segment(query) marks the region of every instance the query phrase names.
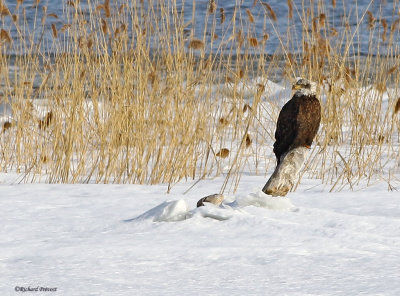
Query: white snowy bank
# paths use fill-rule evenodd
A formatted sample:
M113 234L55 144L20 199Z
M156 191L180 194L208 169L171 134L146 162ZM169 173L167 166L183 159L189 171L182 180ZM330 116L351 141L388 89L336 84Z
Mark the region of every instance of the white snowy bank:
M282 209L270 209L258 192L265 183L265 177L243 176L239 190L234 196L228 196L222 208L204 207L194 212L190 219L174 222L153 222L166 200L179 201L174 209L192 211L200 197L219 191L223 178L201 181L184 196L191 183L177 184L169 195L165 194L167 186L113 185L1 185L0 205L2 210L0 232L0 295L18 295L14 287L58 287L56 292L29 292L35 295L359 295L400 295L400 195L397 191L388 192L384 183L351 191L331 193L316 181L304 179L296 192L289 193ZM226 215L227 219L204 218L203 212ZM288 210L287 205L294 206L297 210Z

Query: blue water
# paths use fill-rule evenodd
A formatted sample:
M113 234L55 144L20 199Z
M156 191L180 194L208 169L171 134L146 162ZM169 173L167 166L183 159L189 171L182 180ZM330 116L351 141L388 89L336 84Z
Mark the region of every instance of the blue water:
M227 40L232 33L233 24L232 19L236 8L235 24L242 28L245 38L250 31L250 36L261 40L264 35L268 34L269 38L264 47L253 48L244 46L241 50L256 54L262 51L269 54L274 54L282 51L282 44L284 44L288 51L295 53L301 51L301 40L304 33L301 23L302 15L297 11L302 11L302 2L306 2L306 8L313 7L317 11L318 1L293 0L293 19L288 20L288 8L287 1L277 0L271 0L267 1L275 12L278 20L274 23L266 14L264 7L259 1L254 7L253 0L221 1L216 0L217 8L215 15L215 19L211 16L207 17L208 0L199 0L194 3L196 8L195 22L186 28L189 35L202 39L204 34L209 41L211 37L211 29L215 20L215 32L219 37L214 41L213 46L207 46L206 51L213 53L222 53L229 51L231 44L227 43L221 52L220 43L222 39ZM353 39L353 46L350 51L354 50L360 54L386 54L386 49L388 42L381 42L381 34L383 33L382 20L386 21L390 30L390 26L399 16L399 1L382 1L356 0L346 1L337 1L336 7L332 7L332 1L319 1L325 4L323 12L326 16L326 21L340 33L347 27L353 32L357 31ZM25 0L19 9L20 14L24 8L29 29L21 33L24 38L32 38L34 42L39 43L41 52L50 52L55 49L51 32L51 24L54 23L59 30L63 24L68 23L68 10L71 17L73 9L66 4L67 1L53 0L42 0L36 9L32 7L35 0ZM22 52L17 36L21 34L17 30L10 17L2 17L2 27L11 32L13 39L17 40L9 52ZM177 0L177 11L184 9L183 19L185 23L192 21L192 10L194 1L187 1ZM364 20L360 22L361 17L367 9L372 12L376 19L376 29L372 31L368 29L367 14ZM53 13L59 16L58 20L48 16L44 30L40 25L43 12L43 6L47 6L47 13ZM12 13L16 13L16 0L3 0ZM89 8L88 0L80 0L80 6L85 14ZM117 8L122 3L128 2L123 0L110 0L111 6ZM220 24L220 8L224 9L226 19L224 24ZM251 11L255 20L254 24L249 23L246 8ZM140 7L140 1L129 1L130 7ZM400 41L397 29L393 43L397 45ZM89 1L94 8L101 2ZM286 40L288 30L292 31L290 40ZM62 37L58 37L58 46L64 42ZM145 10L150 0L145 0L143 5ZM341 41L330 38L333 45ZM203 31L207 21L207 31ZM153 0L154 4L158 0Z

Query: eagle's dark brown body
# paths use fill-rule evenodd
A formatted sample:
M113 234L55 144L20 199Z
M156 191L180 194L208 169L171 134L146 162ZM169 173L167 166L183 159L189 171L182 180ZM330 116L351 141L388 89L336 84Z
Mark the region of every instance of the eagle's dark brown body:
M279 115L275 135L276 140L273 150L277 158L277 163L279 164L282 155L294 148L302 146L310 147L317 132L319 127L321 116L321 107L319 101L315 95L306 95L300 92L296 92L291 100L288 101L283 107Z

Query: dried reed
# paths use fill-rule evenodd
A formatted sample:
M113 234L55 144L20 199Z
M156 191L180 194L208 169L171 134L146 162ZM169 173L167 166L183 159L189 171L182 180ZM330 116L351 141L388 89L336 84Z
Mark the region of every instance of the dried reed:
M385 42L386 40L386 36L388 28L388 25L385 19L382 19L381 23L382 23L383 30L382 35L382 41Z
M287 2L288 6L288 15L289 19L292 19L293 17L293 2L292 0L288 0Z
M368 19L368 25L369 29L372 29L374 27L376 19L375 18L373 15L374 14L370 11L367 11Z
M4 41L8 43L11 43L12 41L11 37L9 32L3 29L1 29L0 34L0 41Z
M250 10L248 9L246 9L246 14L247 12L248 19L250 23L254 23L254 17Z
M209 3L208 13L209 12L211 14L215 13L215 12L217 8L217 4L216 6L215 0L210 0Z
M262 2L262 4L268 11L269 15L272 20L276 22L277 21L277 17L275 12L272 8L268 3Z
M54 38L58 38L58 32L56 28L56 26L53 22L53 24L51 24L52 32Z
M175 2L156 1L140 2L136 8L127 0L118 1L119 8L109 1L91 3L89 9L82 9L79 1L66 3L67 9L59 16L40 9L34 36L28 38L27 16L19 7L24 1L19 0L10 25L0 29L0 61L1 101L12 109L12 118L2 121L0 169L21 172L28 176L24 181L44 177L46 182L149 183L168 183L170 189L176 182L189 178L204 178L224 173L228 176L223 188L230 182L233 190L238 187L241 172L265 174L273 169L275 161L272 149L274 130L280 106L270 94L269 80L304 76L320 83L318 91L322 99L322 124L303 173L311 178L316 178L338 190L364 180L370 181L398 168L393 166L398 144L398 121L394 116L400 112L400 99L393 87L400 84L398 45L394 42L399 36L397 17L390 26L378 13L365 12L370 33L371 52L360 54L356 41L366 37L361 32L364 18L355 19L359 25L355 32L345 24L339 29L332 27L330 11L321 0L317 9L311 11L305 2L298 6L292 1L287 1L289 19L295 18L301 20L295 25L302 28L301 36L291 25L283 35L276 29L277 15L268 3L262 2L265 14L257 14L237 4L228 23L226 19L227 12L214 1L208 1L204 33L199 31ZM279 39L281 48L272 56L265 41ZM54 36L51 42L52 54L46 53L41 33ZM9 13L2 4L1 9L4 19L9 18ZM375 31L383 33L380 40L373 39ZM375 28L376 18L381 20L382 28ZM9 50L17 51L17 58L11 58ZM332 0L332 8L341 5ZM12 36L15 27L21 33ZM344 20L349 18L345 10ZM197 12L194 6L193 19Z
M229 149L225 148L223 148L218 152L217 151L216 156L222 158L226 158L228 157L230 153Z
M220 22L222 25L225 21L225 13L223 8L220 8Z
M252 37L251 36L248 40L251 47L258 47L259 43L258 45L258 41L257 38Z
M400 110L400 98L398 98L396 104L395 105L394 112L395 114L399 112Z
M204 42L198 39L192 39L190 42L188 47L192 49L196 49L199 50L204 48Z

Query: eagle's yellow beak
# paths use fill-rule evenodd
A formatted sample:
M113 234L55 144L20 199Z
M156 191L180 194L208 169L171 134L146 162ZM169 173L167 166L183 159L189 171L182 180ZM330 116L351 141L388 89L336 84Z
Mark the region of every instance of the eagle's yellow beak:
M292 88L292 90L298 90L302 88L301 85L295 84L297 85L293 85Z

